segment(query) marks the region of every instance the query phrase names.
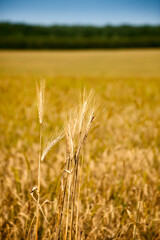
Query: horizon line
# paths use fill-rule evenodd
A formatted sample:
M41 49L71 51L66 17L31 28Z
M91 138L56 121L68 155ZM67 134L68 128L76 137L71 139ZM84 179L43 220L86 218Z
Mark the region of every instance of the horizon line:
M150 23L139 23L141 24L133 23L123 23L115 24L111 23L99 24L85 23L87 24L83 23L52 23L48 24L38 23L31 23L23 21L16 21L4 20L0 20L0 24L3 23L16 25L20 24L18 25L35 26L47 27L60 26L72 27L76 26L87 27L87 26L92 27L97 27L97 28L109 26L116 27L124 26L139 27L147 26L156 27L160 26L160 23L154 23L156 24Z

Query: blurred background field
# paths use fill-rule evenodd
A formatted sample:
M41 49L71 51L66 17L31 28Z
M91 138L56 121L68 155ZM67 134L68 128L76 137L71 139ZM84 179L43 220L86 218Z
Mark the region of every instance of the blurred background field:
M126 77L146 77L160 77L160 65L159 61L160 57L160 49L133 49L129 50L123 49L125 50L91 50L87 51L83 50L79 51L70 50L62 51L5 51L0 51L0 69L1 75L5 75L9 77L14 76L28 75L37 77L38 76L53 76L87 77L109 77L113 78Z
M45 130L45 140L49 135L57 126L63 126L62 116L64 112L69 114L69 110L77 103L80 91L85 87L88 91L93 87L100 106L100 112L92 129L85 147L79 214L79 239L132 239L134 235L134 228L136 223L136 239L160 239L160 207L159 203L160 195L160 107L160 70L159 66L160 50L129 50L83 51L0 51L0 58L0 130L0 163L1 195L0 200L1 208L0 212L1 234L1 239L26 239L29 231L31 240L34 235L34 223L31 225L36 206L30 195L31 188L37 184L37 166L39 134L36 104L36 81L41 78L46 78ZM58 194L63 167L65 160L65 143L63 139L49 154L42 166L42 178L41 201L48 199L54 202L53 206L45 206L45 213L49 221L49 226L44 220L42 215L39 232L40 239L53 239L56 226L56 220L58 209Z

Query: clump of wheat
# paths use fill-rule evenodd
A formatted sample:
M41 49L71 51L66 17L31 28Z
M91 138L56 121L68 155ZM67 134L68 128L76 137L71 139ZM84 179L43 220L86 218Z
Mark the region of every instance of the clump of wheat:
M59 210L57 231L56 235L57 239L60 239L63 226L65 226L65 230L64 239L68 238L73 239L74 234L77 240L78 230L78 203L80 188L80 182L82 171L79 175L79 168L81 164L80 153L85 143L91 126L95 117L95 106L93 102L93 91L91 91L88 96L84 90L79 106L69 113L69 117L65 118L64 130L64 134L62 130L53 135L50 139L46 144L44 148L42 147L43 127L44 105L44 100L45 82L43 79L37 87L38 110L39 122L40 127L39 140L39 148L38 171L38 186L33 187L31 194L32 197L37 204L36 221L35 239L38 240L39 218L39 212L41 212L45 219L48 224L48 221L42 208L43 204L40 204L40 197L41 175L41 164L45 158L48 153L56 143L62 139L65 134L66 140L66 159L65 168L62 175L61 182L61 187L59 197ZM72 225L76 225L76 234L73 233L74 226ZM34 195L35 192L37 195L37 199Z
M60 199L59 204L59 215L57 231L57 239L61 238L62 221L65 226L65 230L64 239L68 238L73 239L74 235L77 239L78 229L78 207L75 206L78 199L78 192L80 181L79 166L81 165L80 158L80 154L83 147L85 143L90 129L92 124L95 117L95 106L93 100L93 91L91 91L87 97L86 91L84 91L79 104L77 108L70 112L69 116L65 122L66 149L66 162L64 171L62 176L61 187ZM73 230L76 224L76 234ZM68 233L69 224L70 222L70 232ZM75 210L77 210L76 219L75 218Z

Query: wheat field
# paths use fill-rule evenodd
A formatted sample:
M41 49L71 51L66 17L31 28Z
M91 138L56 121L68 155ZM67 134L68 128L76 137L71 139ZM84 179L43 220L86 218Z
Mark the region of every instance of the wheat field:
M0 51L0 207L0 239L14 240L33 239L42 239L111 240L130 239L143 240L160 239L160 50L144 50L116 50L94 51ZM43 104L43 91L38 83L45 78L44 109L42 114ZM42 138L40 142L40 126L43 121ZM39 107L37 112L37 90L39 95ZM38 158L44 160L40 162L41 174L39 171ZM40 173L40 188L38 184L38 177ZM40 144L42 149L40 154Z

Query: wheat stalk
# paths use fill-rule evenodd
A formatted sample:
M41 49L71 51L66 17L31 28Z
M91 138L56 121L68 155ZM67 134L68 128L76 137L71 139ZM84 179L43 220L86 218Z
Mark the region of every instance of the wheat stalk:
M44 106L44 97L45 85L45 81L43 80L40 81L40 86L38 87L37 85L37 89L38 105L37 103L38 107L39 122L40 126L39 143L39 152L38 169L38 186L37 195L38 193L37 202L37 209L36 222L36 226L35 239L38 240L38 236L39 220L39 209L40 195L40 191L41 173L41 165L42 147L42 130L43 124Z

